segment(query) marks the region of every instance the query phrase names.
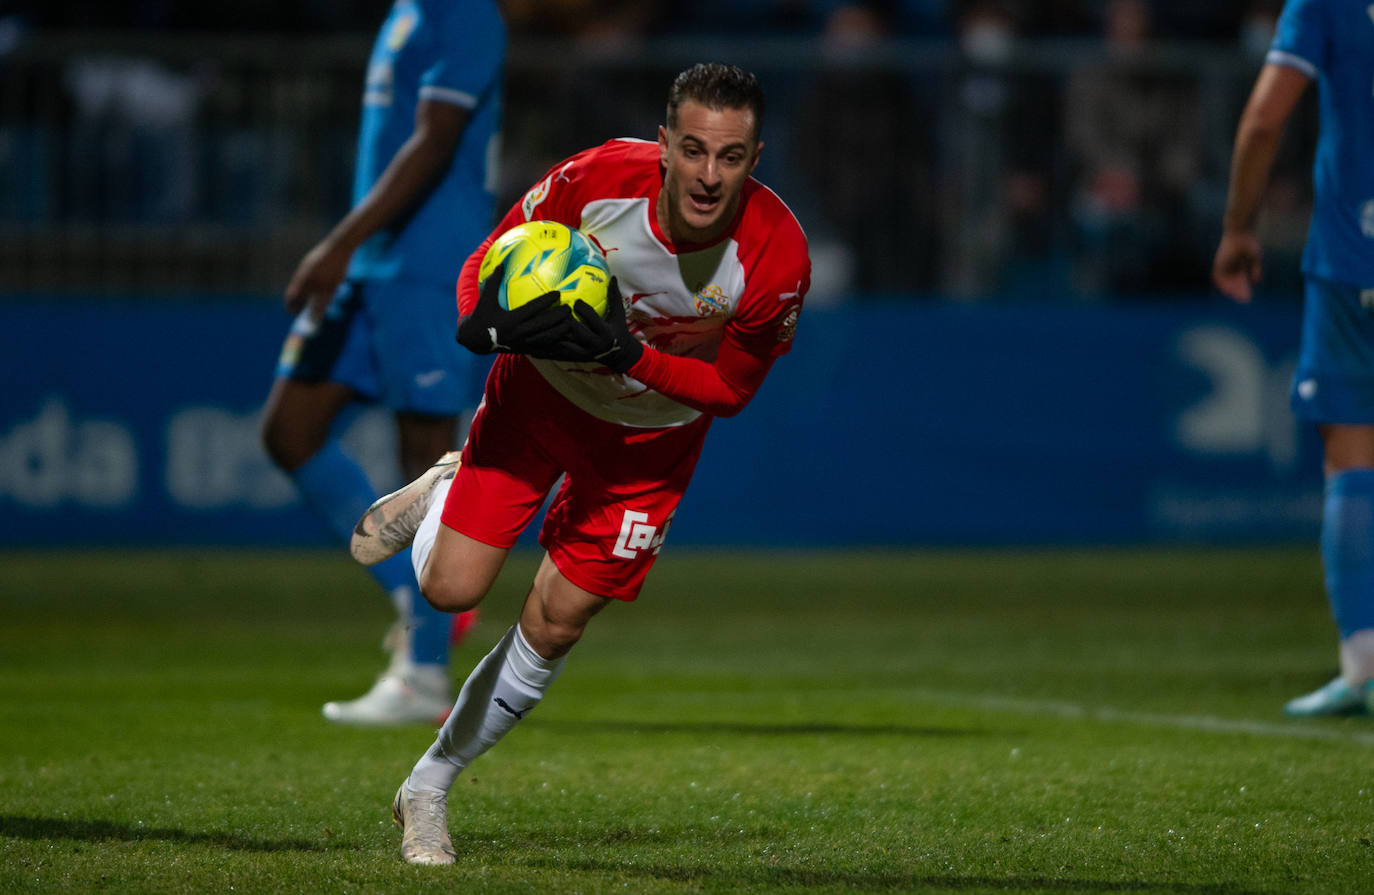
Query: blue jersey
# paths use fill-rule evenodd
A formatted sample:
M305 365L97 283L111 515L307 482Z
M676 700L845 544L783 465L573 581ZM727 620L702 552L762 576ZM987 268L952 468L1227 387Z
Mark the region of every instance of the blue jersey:
M454 286L464 260L484 239L492 225L501 112L502 70L505 51L505 27L493 0L396 0L375 41L366 78L353 195L354 205L361 201L414 130L416 110L421 99L451 103L468 110L468 119L453 161L437 185L413 212L400 218L368 239L353 256L348 276L367 279L399 278Z
M1267 62L1295 67L1318 82L1321 123L1314 169L1314 208L1303 259L1305 274L1359 286L1374 286L1374 7L1369 0L1288 0L1282 11Z

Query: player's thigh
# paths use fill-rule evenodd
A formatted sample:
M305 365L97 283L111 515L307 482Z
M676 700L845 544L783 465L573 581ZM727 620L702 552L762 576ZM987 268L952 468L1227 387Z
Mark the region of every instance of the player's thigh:
M550 505L539 539L564 577L590 593L625 601L635 601L665 542L675 512L691 479L709 423L708 419L687 426L653 431L629 429L595 421L586 424L578 439L597 448L570 458L566 479Z
M1349 469L1360 468L1374 468L1374 425L1328 424L1320 427L1324 448L1324 464L1326 476L1330 476Z
M329 381L308 382L289 378L278 378L270 391L261 420L261 437L268 454L278 466L288 471L296 469L310 459L321 447L335 418L355 397L353 390L346 385Z
M495 546L484 543L441 524L427 562L419 577L421 592L429 603L438 609L449 612L465 611L478 605L493 585L509 553L509 548Z
M506 355L497 362L489 377L483 404L473 418L467 434L462 456L443 508L442 524L481 542L510 549L540 509L564 469L549 447L565 438L557 418L556 406L549 403L548 387L524 357Z
M520 619L521 629L532 648L545 659L555 659L567 653L580 638L591 618L607 606L611 600L588 591L572 583L559 570L550 557L546 554L536 575L534 583L523 607Z

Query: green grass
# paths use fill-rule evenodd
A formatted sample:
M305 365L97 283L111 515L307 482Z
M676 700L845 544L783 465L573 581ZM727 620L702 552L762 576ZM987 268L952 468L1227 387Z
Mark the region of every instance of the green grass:
M403 865L388 807L396 786L434 734L424 729L361 730L330 727L318 715L322 702L362 692L383 663L378 645L389 615L360 569L333 553L0 554L0 891L221 892L981 892L1374 892L1374 718L1285 721L1279 705L1334 673L1335 645L1314 550L708 554L679 550L664 555L638 605L614 606L597 618L546 702L457 782L449 814L460 863L445 869ZM456 662L465 671L512 620L535 565L518 555L487 602L485 620Z

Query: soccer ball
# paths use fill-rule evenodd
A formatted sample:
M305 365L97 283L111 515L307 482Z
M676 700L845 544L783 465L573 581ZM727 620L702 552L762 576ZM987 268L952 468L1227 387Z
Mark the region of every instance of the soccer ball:
M484 283L498 265L505 261L504 279L498 295L501 308L514 309L552 290L559 290L561 303L571 308L576 301L583 300L603 317L607 308L606 292L610 277L609 269L599 248L580 230L553 221L532 221L515 226L499 236L484 256L478 271L479 284Z

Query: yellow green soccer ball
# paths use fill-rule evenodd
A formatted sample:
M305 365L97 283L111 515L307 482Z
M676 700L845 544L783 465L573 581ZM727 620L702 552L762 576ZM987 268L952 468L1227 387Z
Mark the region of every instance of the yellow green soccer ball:
M583 300L603 317L606 310L606 293L610 275L604 256L598 247L581 231L558 222L532 221L515 226L498 237L484 256L479 269L479 285L485 282L497 266L505 262L504 279L498 292L501 308L514 309L552 290L560 292L561 303L571 308L577 300Z

